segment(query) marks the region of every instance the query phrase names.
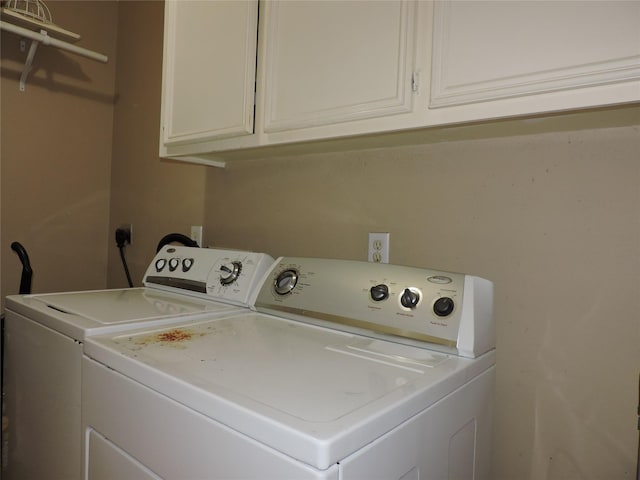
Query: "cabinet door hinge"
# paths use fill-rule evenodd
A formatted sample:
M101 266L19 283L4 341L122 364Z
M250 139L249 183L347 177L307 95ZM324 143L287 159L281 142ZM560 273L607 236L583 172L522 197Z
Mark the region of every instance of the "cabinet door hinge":
M411 86L412 90L414 93L418 93L419 89L419 72L413 72L412 77Z

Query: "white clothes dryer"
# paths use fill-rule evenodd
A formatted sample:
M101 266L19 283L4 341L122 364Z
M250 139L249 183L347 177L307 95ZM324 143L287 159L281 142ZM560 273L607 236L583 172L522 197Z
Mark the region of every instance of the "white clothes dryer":
M141 288L8 296L6 301L4 387L5 415L8 421L5 444L8 448L3 460L3 479L8 480L39 479L62 480L81 479L81 360L85 339L89 334L123 331L144 325L164 326L189 319L208 318L247 310L250 296L274 261L272 257L262 253L186 247L167 245L158 252L146 271Z
M179 480L259 479L264 480L401 480L489 479L495 354L491 282L474 276L383 264L307 258L281 258L275 263L253 302L255 309L166 327L145 327L125 332L87 337L83 365L83 424L85 444L84 480L110 480L116 478Z

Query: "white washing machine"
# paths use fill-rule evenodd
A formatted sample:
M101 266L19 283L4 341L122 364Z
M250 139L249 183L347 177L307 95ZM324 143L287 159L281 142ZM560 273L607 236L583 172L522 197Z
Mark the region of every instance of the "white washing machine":
M7 296L5 328L4 401L8 427L5 442L8 447L3 464L3 479L8 480L40 479L55 480L72 480L81 478L81 450L83 444L81 426L81 360L85 338L91 334L122 331L143 325L165 326L175 322L204 317L208 318L248 310L249 296L275 260L266 254L224 250L192 248L168 245L158 252L145 274L142 288L122 289L16 296Z
M489 479L495 361L492 282L474 276L374 263L303 258L279 258L257 294L253 310L166 327L146 327L125 332L87 337L82 370L83 380L84 480L137 479L194 480L261 479L401 480Z

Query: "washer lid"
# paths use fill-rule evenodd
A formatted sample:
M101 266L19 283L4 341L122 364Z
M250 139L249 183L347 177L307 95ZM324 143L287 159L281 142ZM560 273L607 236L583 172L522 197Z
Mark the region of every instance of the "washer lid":
M238 311L239 307L194 297L166 292L150 288L134 288L31 295L7 297L7 308L80 341L88 334L138 326L142 322L153 322L153 324L165 324L183 316Z
M165 293L147 288L135 288L133 289L124 289L47 294L33 296L31 300L44 303L50 308L67 313L78 315L101 324L124 323L140 320L147 320L171 316L217 311L221 308L219 303L183 295Z
M84 349L87 355L161 393L249 436L317 468L324 469L421 411L490 366L493 359L471 360L409 346L356 335L257 313L246 313L224 318L194 321L169 328L152 328L88 338Z

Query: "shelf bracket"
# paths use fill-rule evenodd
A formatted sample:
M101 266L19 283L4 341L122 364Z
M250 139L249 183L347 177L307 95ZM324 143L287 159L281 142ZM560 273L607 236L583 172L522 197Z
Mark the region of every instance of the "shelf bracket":
M32 68L32 65L35 54L40 43L38 40L32 39L26 59L22 74L20 78L19 87L20 92L24 92L26 87L26 80L28 75ZM41 35L47 35L46 31L41 30Z

